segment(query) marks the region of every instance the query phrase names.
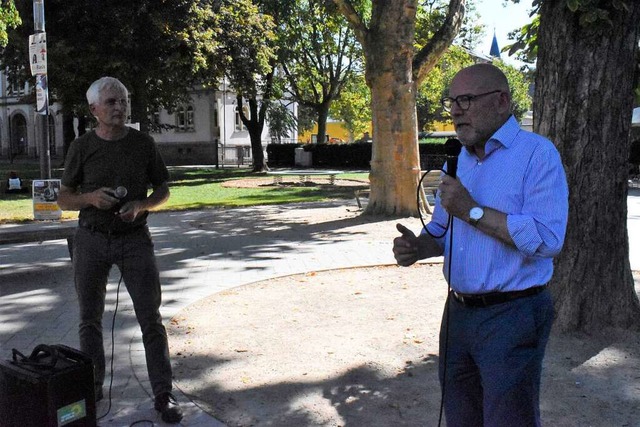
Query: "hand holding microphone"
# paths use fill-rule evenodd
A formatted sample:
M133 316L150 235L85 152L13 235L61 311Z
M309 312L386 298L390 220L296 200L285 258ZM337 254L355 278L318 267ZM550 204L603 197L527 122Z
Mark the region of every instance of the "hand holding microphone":
M134 204L137 202L133 201L124 201L128 193L127 187L119 186L115 188L103 187L99 193L103 195L100 199L100 205L95 205L101 209L105 209L113 211L114 214L119 216L122 221L131 223L137 214Z
M440 193L440 201L441 205L450 215L460 218L464 218L472 207L476 204L468 191L456 177L457 173L458 159L462 146L459 140L453 138L446 141L445 145L446 161L446 175L442 176L442 181L438 188Z
M448 175L456 179L458 158L462 148L462 144L457 138L451 138L446 141L444 145L445 149L447 169L447 175Z
M114 206L115 214L119 216L122 221L126 222L130 222L134 220L137 215L137 212L134 205L137 202L133 201L129 201L125 203L123 199L127 196L128 192L125 186L117 186L113 191L114 196L119 199L119 202Z
M141 206L139 200L130 200L125 203L123 199L127 196L128 192L126 187L121 186L117 186L113 191L114 196L120 200L114 207L116 216L117 214L123 222L131 222L135 220L141 210Z
M124 204L124 203L123 199L127 196L128 192L125 186L119 186L111 190L111 194L118 200L114 205L112 208L114 211L116 215L120 213L120 210Z

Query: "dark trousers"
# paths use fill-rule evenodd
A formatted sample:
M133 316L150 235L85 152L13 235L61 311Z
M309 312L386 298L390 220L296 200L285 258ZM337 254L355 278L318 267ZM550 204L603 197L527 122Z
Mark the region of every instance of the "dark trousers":
M81 350L89 355L94 361L96 386L101 388L105 377L105 356L103 340L102 319L105 307L106 287L110 269L115 264L120 269L124 282L132 300L136 317L141 329L148 373L154 395L172 390L172 370L170 365L167 335L160 316L161 292L159 274L155 259L153 244L148 229L144 227L129 234L118 236L113 236L79 227L74 237L73 256L74 276L80 311L79 337Z
M542 363L553 320L553 306L549 290L544 290L540 294L482 308L466 307L450 296L443 318L440 337L440 381L444 391L444 408L448 427L517 427L540 426L539 397Z

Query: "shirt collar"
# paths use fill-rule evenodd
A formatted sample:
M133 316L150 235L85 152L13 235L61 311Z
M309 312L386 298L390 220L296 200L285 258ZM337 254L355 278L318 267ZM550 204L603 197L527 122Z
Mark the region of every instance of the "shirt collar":
M510 148L513 144L519 131L521 130L519 125L517 121L512 114L505 123L495 132L493 136L489 139L488 144L493 140L502 145L506 148Z
M507 120L489 139L486 143L484 148L485 154L485 158L490 155L501 147L510 148L513 144L518 133L521 129L517 121L512 114ZM476 156L467 146L467 151L470 156Z

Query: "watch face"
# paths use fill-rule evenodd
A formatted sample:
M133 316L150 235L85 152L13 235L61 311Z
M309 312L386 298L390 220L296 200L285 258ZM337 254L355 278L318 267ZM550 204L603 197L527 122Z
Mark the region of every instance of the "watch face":
M473 208L472 208L470 212L470 216L471 220L477 221L483 217L484 211L481 209L483 208L475 207Z

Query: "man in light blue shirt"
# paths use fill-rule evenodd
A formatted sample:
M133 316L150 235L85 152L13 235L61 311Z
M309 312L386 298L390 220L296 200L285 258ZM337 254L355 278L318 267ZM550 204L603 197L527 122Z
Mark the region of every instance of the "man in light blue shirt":
M568 212L568 192L565 174L559 154L551 142L539 135L522 130L511 113L511 96L506 76L496 67L489 64L477 64L460 71L453 79L448 96L442 100L443 107L450 113L463 148L458 158L456 178L443 174L432 219L418 237L399 223L400 237L394 239L394 254L399 265L408 266L420 259L445 255L444 273L450 288L442 324L440 340L440 375L447 426L540 426L539 393L542 362L553 319L553 304L546 285L553 275L553 257L559 253L564 241Z

